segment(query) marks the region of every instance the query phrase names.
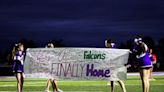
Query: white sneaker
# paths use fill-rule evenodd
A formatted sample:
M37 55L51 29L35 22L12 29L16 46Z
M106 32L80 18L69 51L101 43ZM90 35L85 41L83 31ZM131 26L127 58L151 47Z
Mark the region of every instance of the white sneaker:
M64 92L61 90L59 88L57 92Z
M109 82L106 84L109 86L112 84Z
M52 91L46 90L43 92L50 92Z
M155 81L157 79L151 78L150 77L149 81Z

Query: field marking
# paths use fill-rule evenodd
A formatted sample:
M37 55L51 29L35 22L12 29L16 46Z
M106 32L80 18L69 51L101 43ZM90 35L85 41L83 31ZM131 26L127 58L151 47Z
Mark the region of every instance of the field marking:
M111 85L99 84L93 84L89 85L77 85L80 86L109 86ZM24 87L32 87L43 86L47 86L45 85L24 85ZM143 84L125 84L125 86L141 86ZM0 87L16 87L18 85L0 85ZM164 84L151 84L149 85L156 86L164 86ZM59 85L62 86L71 86L69 85ZM76 87L76 85L72 85L75 87ZM120 85L115 85L118 86Z

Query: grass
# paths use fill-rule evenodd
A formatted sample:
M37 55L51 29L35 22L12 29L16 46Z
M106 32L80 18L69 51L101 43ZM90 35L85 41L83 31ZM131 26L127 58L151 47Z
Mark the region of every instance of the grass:
M110 88L111 87L107 86L107 81L88 81L79 81L63 80L59 80L58 83L59 88L63 90L65 92L109 92ZM44 92L45 87L47 79L42 79L26 78L24 84L23 92L32 92L36 91L40 92ZM139 76L130 76L125 82L126 87L127 91L128 92L142 92L141 80L140 80ZM7 92L12 91L12 92L17 90L16 87L16 79L14 78L0 78L0 92L5 91ZM153 81L150 81L151 86L150 88L150 92L164 92L164 76L155 76L153 77L157 80ZM116 92L122 92L120 86L116 86L115 91ZM52 91L52 88L51 89Z

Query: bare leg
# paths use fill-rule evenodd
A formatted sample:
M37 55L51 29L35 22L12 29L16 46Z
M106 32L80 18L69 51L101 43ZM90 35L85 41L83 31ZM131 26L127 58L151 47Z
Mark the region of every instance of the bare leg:
M152 78L153 67L151 68L150 69L150 75L149 79L153 79Z
M23 73L21 73L21 92L23 89L24 77Z
M149 92L149 85L150 87L149 80L150 75L149 72L150 74L150 69L141 69L140 71L141 81L142 79L142 84L143 92Z
M146 76L147 88L147 92L149 92L150 85L149 80L150 70L149 68L146 72Z
M53 92L57 92L58 91L57 82L55 79L52 81Z
M126 92L126 90L124 82L120 80L120 81L117 82L120 84L120 85L123 91L124 92Z
M114 86L114 81L111 81L111 92L114 92L114 88L115 84Z
M21 73L16 73L17 84L17 88L18 92L22 92L21 83Z
M142 83L142 88L143 92L144 92L145 88L144 86L143 75L143 69L140 69L140 76Z
M52 79L48 79L47 82L45 90L49 90L50 85L52 81Z

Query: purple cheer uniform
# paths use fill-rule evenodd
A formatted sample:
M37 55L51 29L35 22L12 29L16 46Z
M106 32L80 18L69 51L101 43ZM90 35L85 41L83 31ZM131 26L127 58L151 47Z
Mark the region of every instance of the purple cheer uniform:
M152 67L152 63L149 56L148 52L148 48L146 44L144 43L143 42L143 46L137 45L135 45L133 50L136 54L136 57L138 60L140 68L147 68Z
M17 51L14 57L13 71L13 72L17 72L15 73L20 72L24 72L24 65L23 67L24 61L24 52L20 51Z

